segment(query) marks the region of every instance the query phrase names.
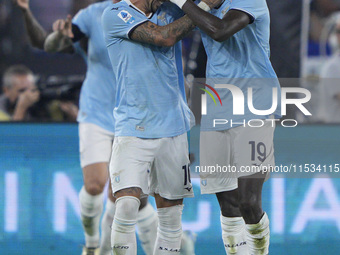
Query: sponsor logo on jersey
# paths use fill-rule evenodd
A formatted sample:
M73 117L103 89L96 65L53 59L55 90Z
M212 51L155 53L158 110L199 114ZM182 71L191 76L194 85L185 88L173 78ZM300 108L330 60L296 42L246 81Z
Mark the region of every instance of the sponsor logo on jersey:
M118 17L120 17L125 23L132 24L135 20L133 16L127 11L126 10L122 10L122 11L118 13Z
M145 131L145 128L141 126L138 126L137 124L136 129L136 130L141 131Z

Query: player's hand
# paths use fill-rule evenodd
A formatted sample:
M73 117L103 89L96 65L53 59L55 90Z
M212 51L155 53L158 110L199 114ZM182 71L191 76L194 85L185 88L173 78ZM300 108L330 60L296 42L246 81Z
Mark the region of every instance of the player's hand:
M29 8L29 0L12 0L14 4L18 6L20 9L24 10L28 10Z
M202 0L203 2L207 4L210 8L211 9L215 8L215 7L220 5L221 4L223 0Z
M61 34L70 38L73 38L74 36L72 30L72 20L70 15L69 14L65 20L61 19L59 19L54 22L52 27L54 32L57 31L61 33Z
M39 101L40 97L40 93L38 89L36 88L32 88L34 89L28 89L24 92L19 95L18 102L18 106L23 108L26 109L33 105L35 103Z

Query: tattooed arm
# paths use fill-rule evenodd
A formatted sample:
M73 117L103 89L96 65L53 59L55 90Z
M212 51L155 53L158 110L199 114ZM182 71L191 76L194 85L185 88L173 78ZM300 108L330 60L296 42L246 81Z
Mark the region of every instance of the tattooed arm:
M137 41L144 43L156 45L156 46L171 47L179 41L188 33L192 30L195 26L191 20L186 16L185 16L165 26L159 26L149 21L145 22L138 26L134 29L130 36L131 39Z
M29 0L13 0L13 1L22 11L24 15L25 24L26 30L28 34L30 42L31 42L32 46L41 49L45 48L44 47L44 43L47 36L47 33L38 22L33 15L29 7Z

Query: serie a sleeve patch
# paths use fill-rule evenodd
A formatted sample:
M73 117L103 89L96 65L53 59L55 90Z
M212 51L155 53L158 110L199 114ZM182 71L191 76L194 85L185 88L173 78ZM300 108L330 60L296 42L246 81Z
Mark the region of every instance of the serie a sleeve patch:
M118 13L118 17L122 19L125 23L131 24L134 23L135 19L128 11L124 10L123 10Z

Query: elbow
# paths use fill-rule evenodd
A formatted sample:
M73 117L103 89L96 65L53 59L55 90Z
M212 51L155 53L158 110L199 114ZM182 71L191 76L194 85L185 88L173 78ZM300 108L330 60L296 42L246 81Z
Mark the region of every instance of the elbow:
M155 45L161 47L171 47L175 45L177 41L175 38L168 37L170 38L162 39L161 39L155 42Z
M50 53L55 53L56 51L54 48L53 46L52 48L52 44L49 40L45 40L43 47L44 51Z
M173 38L169 38L169 39L164 40L163 45L163 47L171 47L175 45L177 41L177 40Z
M227 40L231 37L221 34L216 34L212 36L213 40L214 40L218 42L222 42Z
M220 24L216 25L218 26L212 26L210 27L208 35L214 40L218 42L222 42L229 39L230 37L230 36L227 30L224 26L220 26Z
M228 40L230 37L230 35L226 33L224 32L226 31L221 30L217 30L215 31L210 35L212 39L218 42L222 42Z

